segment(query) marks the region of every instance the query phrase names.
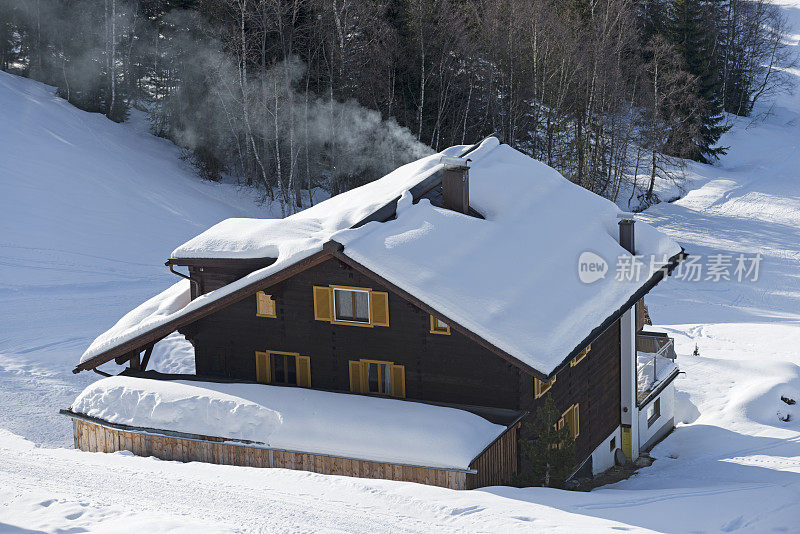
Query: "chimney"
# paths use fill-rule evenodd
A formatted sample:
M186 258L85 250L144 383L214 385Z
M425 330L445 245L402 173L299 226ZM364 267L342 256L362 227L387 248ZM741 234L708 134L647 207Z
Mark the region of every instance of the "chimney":
M443 156L440 161L444 166L442 177L442 185L443 207L455 211L466 214L469 212L469 159Z
M632 254L635 255L635 244L634 227L635 221L634 214L624 212L618 214L619 223L619 241L620 245Z

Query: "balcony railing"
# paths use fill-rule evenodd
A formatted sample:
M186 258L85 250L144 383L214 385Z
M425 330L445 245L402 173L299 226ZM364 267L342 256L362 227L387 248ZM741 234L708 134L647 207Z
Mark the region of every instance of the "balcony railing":
M637 402L642 401L665 380L669 379L677 370L676 357L673 339L663 333L640 331L636 336L637 366Z

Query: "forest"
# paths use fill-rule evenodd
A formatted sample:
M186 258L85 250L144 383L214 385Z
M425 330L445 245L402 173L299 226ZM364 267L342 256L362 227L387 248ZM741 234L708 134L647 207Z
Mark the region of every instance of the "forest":
M733 115L750 116L760 98L787 88L785 67L793 63L786 46L787 25L779 9L763 0L0 0L0 69L56 86L58 95L78 107L122 123L134 109L146 114L154 134L173 140L206 180L233 180L260 191L265 201L278 202L284 216L317 201L315 191L333 195L377 178L404 163L455 144L473 144L490 134L551 166L577 184L615 201L624 193L640 207L659 201L653 189L658 180L675 180L683 159L711 163L726 151L718 142Z

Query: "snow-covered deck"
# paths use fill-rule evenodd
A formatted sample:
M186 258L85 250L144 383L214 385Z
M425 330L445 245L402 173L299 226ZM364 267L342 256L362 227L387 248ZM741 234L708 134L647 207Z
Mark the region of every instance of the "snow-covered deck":
M395 464L445 469L468 470L471 462L505 431L506 427L492 423L475 414L459 409L391 399L249 383L221 383L175 380L158 380L125 376L114 376L97 381L86 388L72 404L70 411L114 424L215 437L250 442L265 448Z
M637 334L637 401L641 403L654 391L666 381L673 378L678 369L673 340L665 335L654 333L641 332Z

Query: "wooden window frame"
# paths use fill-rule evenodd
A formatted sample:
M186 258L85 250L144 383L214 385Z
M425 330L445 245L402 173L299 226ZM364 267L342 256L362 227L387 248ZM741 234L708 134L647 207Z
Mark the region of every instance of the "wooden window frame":
M266 318L277 318L277 306L276 302L274 298L271 294L267 294L263 291L258 291L256 294L256 316ZM262 294L271 302L272 306L272 314L265 313L261 313L259 302Z
M390 361L367 359L362 358L358 360L350 360L348 365L357 364L359 367L359 383L357 388L352 382L352 374L350 388L351 392L384 397L405 398L405 366L396 364ZM368 368L369 364L382 365L387 365L389 368L389 382L390 392L375 392L369 391L369 381ZM393 391L393 380L392 373L395 368L402 369L403 381L401 391Z
M587 356L591 349L591 344L589 344L586 348L581 351L577 356L570 361L570 367L574 367L575 366L580 362Z
M567 415L571 412L573 412L573 416L572 417L573 421L577 420L576 429L569 428L572 434L573 440L576 440L580 434L580 414L579 403L575 403L562 413L561 417L557 423L557 429L561 428L566 424L567 420ZM577 413L577 418L574 414Z
M348 286L330 285L331 289L331 324L338 324L373 327L371 305L372 307L372 289L368 288ZM336 290L343 291L367 293L367 311L368 317L366 322L362 321L343 319L338 319L336 312ZM353 296L354 313L355 315L355 299Z
M361 378L362 386L362 392L368 394L386 396L393 396L393 392L391 390L391 369L395 362L366 359L360 359L362 366L362 372ZM390 392L374 392L369 390L369 383L368 368L369 364L382 365L388 366L389 372L389 384ZM379 384L383 383L379 380Z
M291 352L271 350L264 351L255 351L256 361L256 381L261 384L291 387L311 387L311 380L310 357L302 355L296 352ZM295 358L296 374L296 384L275 384L273 380L272 371L273 366L272 355L291 356ZM302 381L299 370L301 359L305 359L308 367L308 374ZM259 357L266 358L265 367L266 377L259 376Z
M297 364L299 353L292 353L277 351L268 351L269 361L268 360L269 370L269 375L271 379L270 385L297 386L299 385L299 377L297 373ZM276 358L274 356L282 357L287 364L288 364L288 358L292 356L295 367L295 382L294 384L287 382L276 382L275 377ZM288 380L289 369L288 365L284 369L284 373Z
M338 325L368 327L370 328L378 326L389 327L389 292L375 291L370 288L331 284L327 286L314 286L314 319ZM367 322L338 318L336 314L336 290L354 292L362 292L367 294L367 308L368 318ZM324 289L327 294L329 317L320 313L318 298L325 299L321 294Z
M552 387L556 382L558 376L554 376L550 381L546 382L534 377L534 398L538 399L545 395ZM546 387L543 386L546 384Z
M449 324L444 322L445 321L438 320L446 324L446 328L442 329L438 328L437 322L437 318L432 315L430 315L429 333L433 334L444 335L450 335L451 333Z

